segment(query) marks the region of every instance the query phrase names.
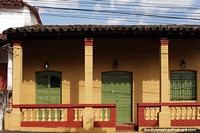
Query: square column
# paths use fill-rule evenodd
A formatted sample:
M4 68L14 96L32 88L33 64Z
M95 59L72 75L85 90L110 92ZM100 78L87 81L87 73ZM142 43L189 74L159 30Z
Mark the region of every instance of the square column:
M20 104L20 95L21 91L22 79L22 73L23 57L22 42L13 42L13 102L11 103L16 104Z
M22 72L23 68L22 67L23 61L23 57L22 42L16 41L14 41L13 44L13 85L12 100L12 104L16 105L21 103L20 100L21 94L22 76ZM6 113L5 116L5 129L8 130L20 130L22 118L23 117L20 108L13 108L11 112L12 113Z
M160 75L161 73L160 79L161 77L160 82L160 102L169 102L170 98L170 94L169 79L169 61L168 50L169 40L165 38L161 38L163 39L160 39L160 45L161 43L160 52Z
M160 41L161 46L160 49L160 81L160 101L161 103L165 102L169 102L170 98L169 96L170 92L169 81L169 59L168 50L169 40L165 38L160 39ZM170 110L168 106L161 106L161 112L159 114L159 127L171 127L171 123Z
M93 91L93 39L91 38L86 38L84 39L85 43L85 104L92 104L93 94L92 95ZM83 115L83 129L87 132L91 132L94 126L94 113L92 107L85 107Z
M86 38L84 39L85 45L85 103L87 104L91 104L92 102L93 84L93 39L91 38Z

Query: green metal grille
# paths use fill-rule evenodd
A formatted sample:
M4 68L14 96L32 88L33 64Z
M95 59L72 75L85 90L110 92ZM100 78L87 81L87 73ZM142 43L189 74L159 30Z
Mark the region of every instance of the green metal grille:
M172 101L189 100L196 100L196 72L194 71L173 71L175 72L171 72L170 76L171 82L171 89L170 96L171 94L170 98Z

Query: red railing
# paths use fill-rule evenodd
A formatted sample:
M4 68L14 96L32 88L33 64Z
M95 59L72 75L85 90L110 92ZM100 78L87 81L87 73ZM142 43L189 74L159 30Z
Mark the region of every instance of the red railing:
M159 126L159 113L161 109L162 106L167 106L169 109L170 110L171 126L200 126L200 102L181 102L177 103L178 102L174 103L138 103L138 127L158 126Z
M20 108L21 111L23 115L23 119L21 123L22 128L23 127L72 127L76 127L80 128L83 127L83 114L85 107L90 107L93 109L94 117L94 127L116 127L116 105L114 104L21 104L19 105L12 105L12 108Z

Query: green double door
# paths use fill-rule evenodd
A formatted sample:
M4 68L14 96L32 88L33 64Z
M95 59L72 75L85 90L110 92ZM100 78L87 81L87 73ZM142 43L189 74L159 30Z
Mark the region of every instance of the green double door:
M131 122L132 110L132 94L131 96L132 90L132 73L124 72L110 72L106 73L102 73L102 103L112 104L112 103L116 104L117 122Z
M36 73L36 103L39 104L60 104L61 102L61 73L57 72L40 72Z

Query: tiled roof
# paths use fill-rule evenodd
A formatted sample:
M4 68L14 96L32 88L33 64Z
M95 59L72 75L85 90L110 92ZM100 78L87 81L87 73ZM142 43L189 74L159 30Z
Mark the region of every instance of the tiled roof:
M26 37L37 36L42 36L44 37L48 35L49 36L70 37L87 37L85 36L94 37L92 36L99 37L115 37L119 36L128 37L138 36L143 37L180 37L178 36L187 37L196 37L200 38L200 25L43 25L45 26L39 25L34 25L36 26L31 26L16 28L11 28L4 31L4 34L6 34L9 36L15 34L15 36L22 36Z
M29 10L33 12L38 22L38 23L42 25L42 23L40 17L38 13L38 9L30 5L22 0L0 0L0 8L15 8L27 6L29 9Z

